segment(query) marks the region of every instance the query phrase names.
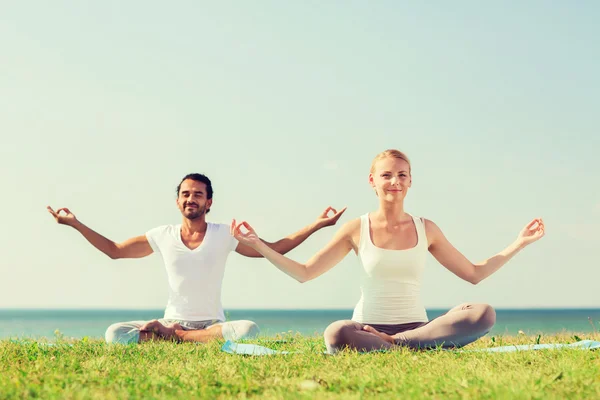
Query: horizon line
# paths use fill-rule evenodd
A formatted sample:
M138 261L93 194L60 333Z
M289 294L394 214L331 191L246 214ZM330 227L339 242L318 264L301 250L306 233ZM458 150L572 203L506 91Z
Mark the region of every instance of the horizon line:
M164 308L120 308L98 307L73 308L71 307L56 307L52 308L44 307L0 307L0 311L6 311L10 310L17 311L22 311L26 310L35 311L54 311L58 310L69 311L164 311ZM224 311L353 311L355 308L224 308ZM570 307L547 306L539 307L495 307L494 310L600 310L600 305L593 307L588 306ZM425 307L426 310L447 310L447 307Z

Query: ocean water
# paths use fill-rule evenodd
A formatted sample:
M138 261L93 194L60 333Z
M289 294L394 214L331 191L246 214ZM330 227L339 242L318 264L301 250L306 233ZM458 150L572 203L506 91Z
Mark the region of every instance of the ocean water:
M148 320L161 318L164 310L85 310L27 309L0 309L0 339L13 338L54 338L57 330L67 338L97 337L102 338L108 326L115 322L135 320ZM514 335L521 330L528 334L550 334L563 332L592 333L595 329L600 330L600 309L499 309L497 313L497 322L491 333L497 335L501 334ZM326 327L333 321L351 318L352 310L226 310L227 320L248 319L254 321L260 326L262 334L272 336L279 333L298 332L304 335L321 335ZM433 319L448 310L427 310L429 319Z

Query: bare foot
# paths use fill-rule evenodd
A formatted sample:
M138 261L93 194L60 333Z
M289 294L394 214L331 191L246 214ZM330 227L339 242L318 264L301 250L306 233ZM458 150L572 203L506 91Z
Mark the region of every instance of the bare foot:
M393 337L382 332L377 331L376 329L366 324L363 328L364 331L374 334L378 336L385 341L389 343L394 344L394 339Z

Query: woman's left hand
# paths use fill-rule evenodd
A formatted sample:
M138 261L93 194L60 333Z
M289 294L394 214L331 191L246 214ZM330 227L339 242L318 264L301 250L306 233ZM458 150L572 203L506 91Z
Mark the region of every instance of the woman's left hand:
M517 240L524 246L528 245L542 238L545 234L545 228L543 220L541 218L537 218L533 220L527 225L523 228L519 235Z
M230 227L230 231L231 235L235 237L239 242L245 245L249 246L253 248L261 241L259 237L251 226L245 221L238 223L233 219ZM246 232L242 232L242 228L244 228Z
M394 344L394 339L393 337L382 332L377 331L376 329L368 325L363 326L363 330L376 335L378 336L385 341Z

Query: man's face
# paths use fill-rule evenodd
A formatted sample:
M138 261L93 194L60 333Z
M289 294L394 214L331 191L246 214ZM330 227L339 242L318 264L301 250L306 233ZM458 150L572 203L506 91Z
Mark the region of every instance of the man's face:
M189 179L187 179L181 183L179 194L178 193L177 205L183 216L191 220L199 218L205 214L206 210L211 208L212 203L212 199L207 199L207 191L206 184Z

